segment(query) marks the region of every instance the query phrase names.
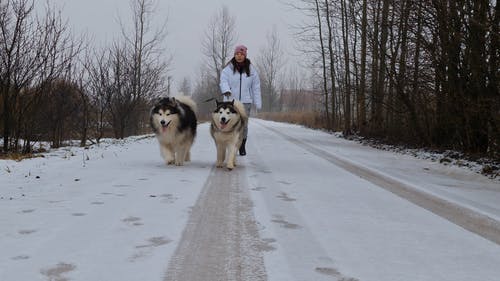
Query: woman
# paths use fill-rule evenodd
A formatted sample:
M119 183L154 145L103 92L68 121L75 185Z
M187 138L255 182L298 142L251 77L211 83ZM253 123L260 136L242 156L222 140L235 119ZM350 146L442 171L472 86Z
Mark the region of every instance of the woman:
M248 116L250 116L251 105L254 104L258 110L261 109L261 99L260 80L256 69L247 57L247 48L243 45L239 45L235 47L234 56L221 72L220 88L223 96L224 101L238 100L243 103ZM241 146L239 150L239 155L246 155L246 151L245 146L248 133L248 123L247 123L244 130L244 138Z

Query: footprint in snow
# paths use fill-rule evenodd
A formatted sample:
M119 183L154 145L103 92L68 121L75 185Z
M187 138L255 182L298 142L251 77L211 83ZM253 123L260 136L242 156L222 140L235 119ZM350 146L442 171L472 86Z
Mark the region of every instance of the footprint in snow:
M253 188L250 190L257 191L261 191L266 189L267 188L263 186L260 186Z
M30 229L28 230L19 230L18 233L24 235L26 235L31 234L36 232L38 230Z
M12 257L11 260L26 260L30 258L30 256L24 255L20 255L18 256Z
M281 192L281 194L276 197L282 200L288 202L292 202L297 200L294 198L289 197L287 193L283 192Z
M84 216L87 214L83 213L73 213L72 216L81 217L79 216Z
M144 224L141 222L141 218L130 216L122 220L124 222L130 225L135 226L140 226Z
M274 218L276 219L270 220L275 223L280 224L281 227L291 229L297 229L301 228L301 226L297 224L291 223L287 221L282 217L284 216L279 215L275 215Z
M151 254L154 248L162 246L171 242L173 241L169 239L164 237L153 237L147 240L148 244L143 245L139 245L134 248L138 249L142 249L136 253L129 258L129 261L134 262L139 259L146 257Z
M62 276L63 275L76 269L76 265L64 263L60 263L56 265L56 266L40 270L40 273L44 275L50 279L48 280L69 280L69 279Z

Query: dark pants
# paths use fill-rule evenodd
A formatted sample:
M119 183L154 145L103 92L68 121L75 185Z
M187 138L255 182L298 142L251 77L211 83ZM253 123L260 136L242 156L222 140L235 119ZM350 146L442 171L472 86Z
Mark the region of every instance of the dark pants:
M250 117L250 113L252 104L250 103L243 103L244 107L248 117ZM244 139L246 139L248 135L248 121L247 124L245 126L243 135L244 137Z

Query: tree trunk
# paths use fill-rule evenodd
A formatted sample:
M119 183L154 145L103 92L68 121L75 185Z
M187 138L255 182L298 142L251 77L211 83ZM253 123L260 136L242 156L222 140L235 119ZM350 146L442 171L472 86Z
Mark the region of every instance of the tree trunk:
M322 23L320 13L320 9L319 5L318 0L315 0L316 8L316 12L318 24L318 28L321 50L322 65L323 79L323 91L325 108L326 118L328 123L328 127L332 129L332 125L330 121L329 111L328 94L327 80L326 69L326 57L323 39L322 27Z
M3 91L3 123L3 152L6 153L9 151L9 146L11 130L11 126L10 122L11 118L11 109L9 95L9 89L8 84Z
M359 130L362 135L366 133L366 107L365 102L366 80L366 67L367 45L367 0L363 0L362 14L361 33L361 51L360 82L359 89L357 97L358 115L357 121Z
M375 101L374 105L375 109L373 119L372 121L374 130L377 135L383 135L383 120L384 98L384 88L386 77L386 65L387 45L388 33L389 29L388 22L389 4L390 0L383 0L382 14L381 17L380 32L381 36L380 41L380 49L379 60L378 73L376 85L375 96Z
M329 5L330 7L329 1L325 0L326 17L328 29L328 46L330 62L330 69L331 91L331 105L332 111L330 124L332 129L335 130L336 126L336 115L335 111L336 103L336 86L335 69L335 65L334 61L335 55L333 48L333 39L332 24L330 10Z
M486 38L488 22L487 18L488 6L485 1L473 1L469 23L470 33L466 45L465 52L468 59L465 59L470 75L467 88L464 110L465 109L468 116L466 127L466 142L468 145L467 149L473 153L486 153L488 148L488 134L487 125L491 109L491 104L488 100L487 79L488 66L488 61L486 49Z
M411 95L414 101L415 106L419 106L416 103L423 105L424 111L423 109L421 113L421 118L425 120L424 124L427 126L421 127L420 138L426 146L431 143L429 129L430 129L429 114L429 109L420 98L419 82L420 76L420 64L421 44L422 40L421 36L422 30L422 7L423 3L417 2L418 7L417 12L417 26L415 47L415 51L413 63L414 68L413 77L412 91ZM418 126L418 119L417 117L414 124ZM423 129L427 127L427 130Z
M380 69L378 68L380 55L379 57L379 33L380 25L379 27L380 13L380 8L381 0L377 0L377 8L375 9L375 13L373 25L374 29L373 34L372 49L373 47L372 56L372 62L371 85L371 91L370 98L371 98L369 130L371 135L375 135L377 133L378 129L376 125L376 117L377 113L376 110L378 106L377 104L382 102L378 100L378 96L377 90L378 88L377 83Z
M345 88L344 111L344 127L343 131L345 136L351 135L351 98L350 66L349 40L348 34L347 11L345 0L341 0L342 24L342 30L344 55L345 71Z
M499 85L500 71L498 64L500 60L500 39L498 35L500 32L499 28L500 24L500 6L498 0L494 8L492 17L489 54L488 84L487 89L487 101L491 106L488 121L488 154L495 159L500 160L500 114L498 114L500 111Z

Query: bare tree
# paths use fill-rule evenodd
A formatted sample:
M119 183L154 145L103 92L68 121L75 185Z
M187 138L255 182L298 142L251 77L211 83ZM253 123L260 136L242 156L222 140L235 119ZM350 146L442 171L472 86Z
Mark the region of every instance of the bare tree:
M332 13L330 7L332 4L327 0L325 0L324 7L324 15L326 22L326 26L328 31L327 35L328 35L327 39L328 43L328 54L329 62L328 66L329 70L330 90L331 94L330 101L331 99L331 108L332 112L331 116L331 120L328 120L328 122L332 128L336 128L336 124L337 120L336 111L335 109L337 105L336 90L336 85L335 60L335 53L333 43L334 45L334 35L333 33L334 25L332 17Z
M106 117L109 109L111 96L112 96L110 58L110 51L105 49L100 50L88 50L83 59L83 68L80 82L82 90L86 95L87 101L89 105L88 120L89 139L94 138L98 144L104 136L104 132L106 128L107 121Z
M191 96L192 93L190 80L186 77L182 80L182 81L179 87L178 91L184 95Z
M71 80L74 85L76 91L79 98L79 106L81 114L79 122L80 136L80 146L84 148L87 144L87 140L89 139L90 127L92 121L91 108L89 89L89 80L84 78L87 73L83 62L76 68L75 66Z
M326 59L326 51L324 46L323 31L322 25L323 25L322 21L322 17L321 15L322 11L320 6L318 0L315 0L316 15L317 21L317 26L321 53L321 60L322 64L321 67L322 71L323 91L325 107L326 118L331 127L334 125L330 123L329 106L329 101L328 103L329 98L328 83ZM332 108L332 116L335 116L334 108Z
M343 129L344 135L351 135L351 80L350 65L349 36L349 28L347 10L348 10L346 0L341 0L341 20L342 32L344 56L344 83L345 87L344 114L344 124Z
M261 79L263 102L263 111L272 111L279 110L279 94L277 89L278 75L283 68L285 59L283 58L284 53L281 46L276 27L274 27L271 32L267 34L266 38L267 38L266 46L261 49L259 54L256 59L257 65Z
M495 7L489 14L490 28L490 33L488 37L488 52L489 62L487 74L488 80L486 95L489 101L490 109L489 107L490 116L488 119L488 130L489 142L487 150L490 155L496 159L500 159L500 113L500 100L498 98L500 83L500 71L497 64L500 62L500 39L498 35L500 32L500 4L497 0Z
M312 92L307 89L306 77L304 73L300 73L297 67L294 66L287 70L280 87L281 94L280 95L280 103L282 112L310 112L314 110L314 106L317 104L312 97Z
M198 112L201 118L206 118L213 107L213 105L206 102L220 96L219 84L221 71L226 65L232 55L231 51L236 41L236 28L234 16L230 15L228 8L223 5L211 18L205 31L202 41L202 51L206 58L205 62L200 68L199 76L193 90L193 96L198 105Z
M213 100L214 94L219 92L219 85L216 83L214 83L214 79L212 71L203 64L200 68L198 76L197 81L194 85L192 96L198 106L197 111L199 121L200 120L204 119L208 120L210 114L214 108L215 102L211 103L207 101Z
M373 90L372 102L371 130L373 134L382 134L384 125L383 122L383 116L385 89L386 74L387 70L386 68L387 64L387 41L389 30L388 24L389 0L382 0L382 13L380 17L380 24L377 29L377 33L380 29L380 41L374 40L373 45L380 46L377 48L379 52L377 58L378 65L375 65L377 74L374 78L372 92Z
M131 32L127 31L125 24L121 24L124 42L115 42L112 48L112 60L111 65L114 84L111 105L115 135L118 139L129 135L138 133L140 119L136 118L145 110L144 106L149 100L166 92L165 79L171 59L166 57L163 46L166 35L166 25L162 25L159 29L154 30L152 23L156 2L152 0L131 0L133 26Z
M56 148L61 146L64 140L68 139L75 135L76 131L72 128L78 128L78 121L81 117L81 111L78 91L76 85L64 80L56 80L46 87L46 91L43 93L44 97L39 104L44 110L39 113L39 121L42 126L44 132L46 132L47 138L51 142L51 146Z
M366 108L365 104L366 86L366 74L367 40L367 0L362 0L362 8L361 31L361 44L360 81L358 93L357 98L357 106L358 110L357 119L358 128L361 134L364 134L366 131Z
M220 79L220 73L230 58L232 49L237 37L236 32L235 18L231 16L227 7L223 5L212 17L208 25L202 42L203 52L207 59L207 65L211 74L216 80L218 86Z
M91 109L91 121L89 124L92 134L98 144L103 137L108 123L107 117L109 112L111 98L113 94L111 60L111 51L104 49L100 51L87 52L84 63L85 75L85 83Z
M30 92L29 88L42 90L47 85L68 69L71 62L80 49L66 30L66 25L61 18L60 14L51 7L47 5L44 17L38 19L34 14L34 1L24 0L6 0L0 2L0 96L3 106L1 118L3 122L3 152L9 151L12 134L16 133L15 147L22 132L21 125L25 116L22 111L31 107L27 104L19 104L21 92ZM22 100L28 102L36 102L38 95L30 95L35 99Z
M297 9L303 11L303 13L311 18L311 23L301 26L295 27L298 41L301 44L299 50L311 63L312 69L317 81L313 81L313 88L317 90L322 96L321 102L323 109L321 111L325 116L327 127L330 129L336 129L342 124L341 115L345 108L342 107L342 101L340 87L341 59L340 55L342 44L338 42L337 26L341 24L339 22L340 12L337 16L336 12L341 7L336 7L334 2L330 1L306 0L301 0L302 6L288 4Z

